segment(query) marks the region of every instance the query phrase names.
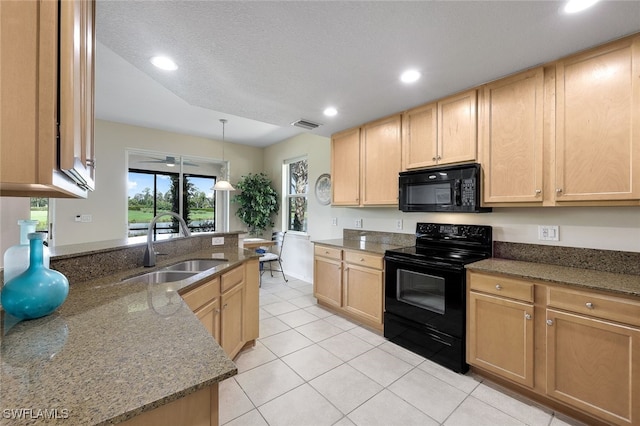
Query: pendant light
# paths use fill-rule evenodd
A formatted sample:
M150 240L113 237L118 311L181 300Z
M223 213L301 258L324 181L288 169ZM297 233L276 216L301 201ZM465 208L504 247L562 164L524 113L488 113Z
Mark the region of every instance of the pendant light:
M223 165L220 172L224 175L222 180L217 181L212 189L218 191L235 191L235 189L230 183L226 174L226 168L224 164L224 155L225 133L225 125L227 121L226 119L220 119L219 121L221 122L223 127L222 138L222 157ZM223 178L226 177L226 180Z

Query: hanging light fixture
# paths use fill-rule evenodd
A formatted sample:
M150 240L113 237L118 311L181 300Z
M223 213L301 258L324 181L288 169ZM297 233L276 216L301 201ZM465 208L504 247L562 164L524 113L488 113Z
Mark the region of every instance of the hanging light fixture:
M235 191L235 189L230 183L226 174L226 168L224 164L224 155L225 133L225 125L227 121L226 119L220 119L219 121L221 122L223 127L222 138L222 160L223 164L221 168L221 172L223 175L223 179L216 182L212 189L218 191Z

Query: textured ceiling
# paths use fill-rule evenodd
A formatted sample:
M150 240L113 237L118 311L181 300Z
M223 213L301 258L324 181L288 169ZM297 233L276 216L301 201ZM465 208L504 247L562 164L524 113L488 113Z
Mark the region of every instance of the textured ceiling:
M306 131L289 125L300 117L323 124L310 133L325 136L560 57L640 30L640 1L604 1L580 15L566 15L560 12L563 2L549 1L234 1L97 1L97 23L96 114L98 118L212 138L221 139L220 118L229 118L225 133L227 141L263 147ZM161 53L172 57L180 67L175 73L158 70L149 63L150 57ZM399 73L408 67L419 69L424 77L410 87L399 82ZM321 114L326 106L335 106L340 114L330 118Z

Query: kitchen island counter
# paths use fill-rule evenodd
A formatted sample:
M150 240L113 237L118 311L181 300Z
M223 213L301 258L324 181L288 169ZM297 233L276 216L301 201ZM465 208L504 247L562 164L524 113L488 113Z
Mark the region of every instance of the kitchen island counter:
M157 269L184 260L202 258L225 258L227 262L182 281L164 284L121 283L122 279L153 270L140 267L84 282L71 282L68 300L53 314L39 319L19 322L8 314L1 312L0 363L0 411L0 424L14 425L33 424L98 425L119 423L144 412L178 399L237 374L236 367L178 294L243 263L256 254L240 249L217 249L211 248L175 257L158 264Z

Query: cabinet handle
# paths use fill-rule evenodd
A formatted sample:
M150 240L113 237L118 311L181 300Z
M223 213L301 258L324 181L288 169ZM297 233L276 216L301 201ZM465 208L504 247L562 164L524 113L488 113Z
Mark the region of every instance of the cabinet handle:
M228 304L225 303L222 308L222 310L226 309L228 305Z
M556 192L557 194L561 194L563 190L561 189L563 188L556 188Z
M532 317L531 314L527 313L526 312L524 316L526 320L531 320Z
M548 326L552 326L554 324L553 320L549 319L547 319L546 322Z
M535 193L536 195L540 195L542 191L543 190L537 189L536 188Z
M432 157L432 161L436 161L438 159L435 157L436 156Z
M87 159L86 160L86 166L91 168L95 168L95 163L96 165L95 159L91 159L89 158Z
M330 251L325 251L325 255L326 253L328 256L329 252Z
M214 310L214 311L217 316L219 314L221 310L217 308Z
M592 302L588 302L585 304L588 309L594 309L594 306Z
M442 157L439 155L437 156L437 160L441 160Z
M360 261L363 262L366 260L363 258L361 258Z
M497 283L495 287L496 289L497 290L502 290L502 286L498 284Z

